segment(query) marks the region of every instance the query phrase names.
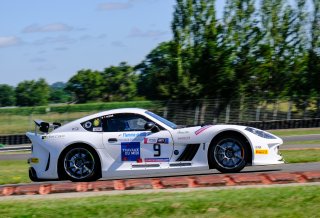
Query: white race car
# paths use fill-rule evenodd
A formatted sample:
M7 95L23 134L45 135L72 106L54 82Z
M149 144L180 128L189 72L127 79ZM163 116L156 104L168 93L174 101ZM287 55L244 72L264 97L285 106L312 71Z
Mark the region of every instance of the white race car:
M187 172L191 174L197 170L206 170L214 168L224 173L233 173L241 171L247 165L257 165L280 164L284 163L278 147L284 142L280 138L267 132L250 127L233 125L211 125L180 128L175 124L149 111L142 109L129 108L111 110L87 116L69 123L62 126L57 123L50 124L42 121L34 121L41 132L30 133L26 134L32 142L32 154L28 161L31 166L28 171L31 181L55 180L92 181L102 178L121 178L146 175L151 176L161 173L172 173Z

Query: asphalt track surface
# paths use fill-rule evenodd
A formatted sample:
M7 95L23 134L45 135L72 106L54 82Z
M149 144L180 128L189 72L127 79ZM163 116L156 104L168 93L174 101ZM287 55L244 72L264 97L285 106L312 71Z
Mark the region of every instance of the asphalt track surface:
M295 136L290 136L280 137L282 138L284 142L289 142L287 143L292 142L299 141L316 140L320 140L320 134L311 134L307 135L303 135Z

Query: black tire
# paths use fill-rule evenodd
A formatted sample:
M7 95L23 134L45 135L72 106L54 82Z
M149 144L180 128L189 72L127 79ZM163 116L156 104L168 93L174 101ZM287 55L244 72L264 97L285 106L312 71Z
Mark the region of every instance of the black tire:
M235 134L226 134L219 136L213 140L211 144L209 149L208 154L209 165L214 168L223 173L236 173L242 170L246 166L249 153L245 140L241 137Z
M28 173L29 171L29 177L31 181L35 182L39 182L42 180L38 179L36 172L33 167L30 167Z
M59 179L65 179L70 180L76 182L82 182L95 181L101 177L101 169L100 160L98 155L94 149L88 146L84 145L75 145L66 149L61 155L58 166L59 174Z

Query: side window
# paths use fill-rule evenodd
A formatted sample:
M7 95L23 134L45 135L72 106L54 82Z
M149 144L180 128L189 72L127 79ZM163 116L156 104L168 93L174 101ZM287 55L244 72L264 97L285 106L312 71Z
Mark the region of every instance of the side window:
M95 118L84 122L80 124L82 125L82 127L88 131L95 132L102 132L103 128L102 127L102 121L100 117L97 117L99 118Z
M105 117L102 117L102 123L103 131L106 132L114 132L133 131L145 131L144 127L147 122L150 122L150 120L140 115L136 114L130 114L126 113L128 114L119 114L109 115Z

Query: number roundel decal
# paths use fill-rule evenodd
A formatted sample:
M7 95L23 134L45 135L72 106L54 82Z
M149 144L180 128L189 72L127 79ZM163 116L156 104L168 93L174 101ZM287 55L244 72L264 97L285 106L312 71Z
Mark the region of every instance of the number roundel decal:
M85 128L89 129L90 127L91 129L92 123L89 121L88 121L84 124Z

